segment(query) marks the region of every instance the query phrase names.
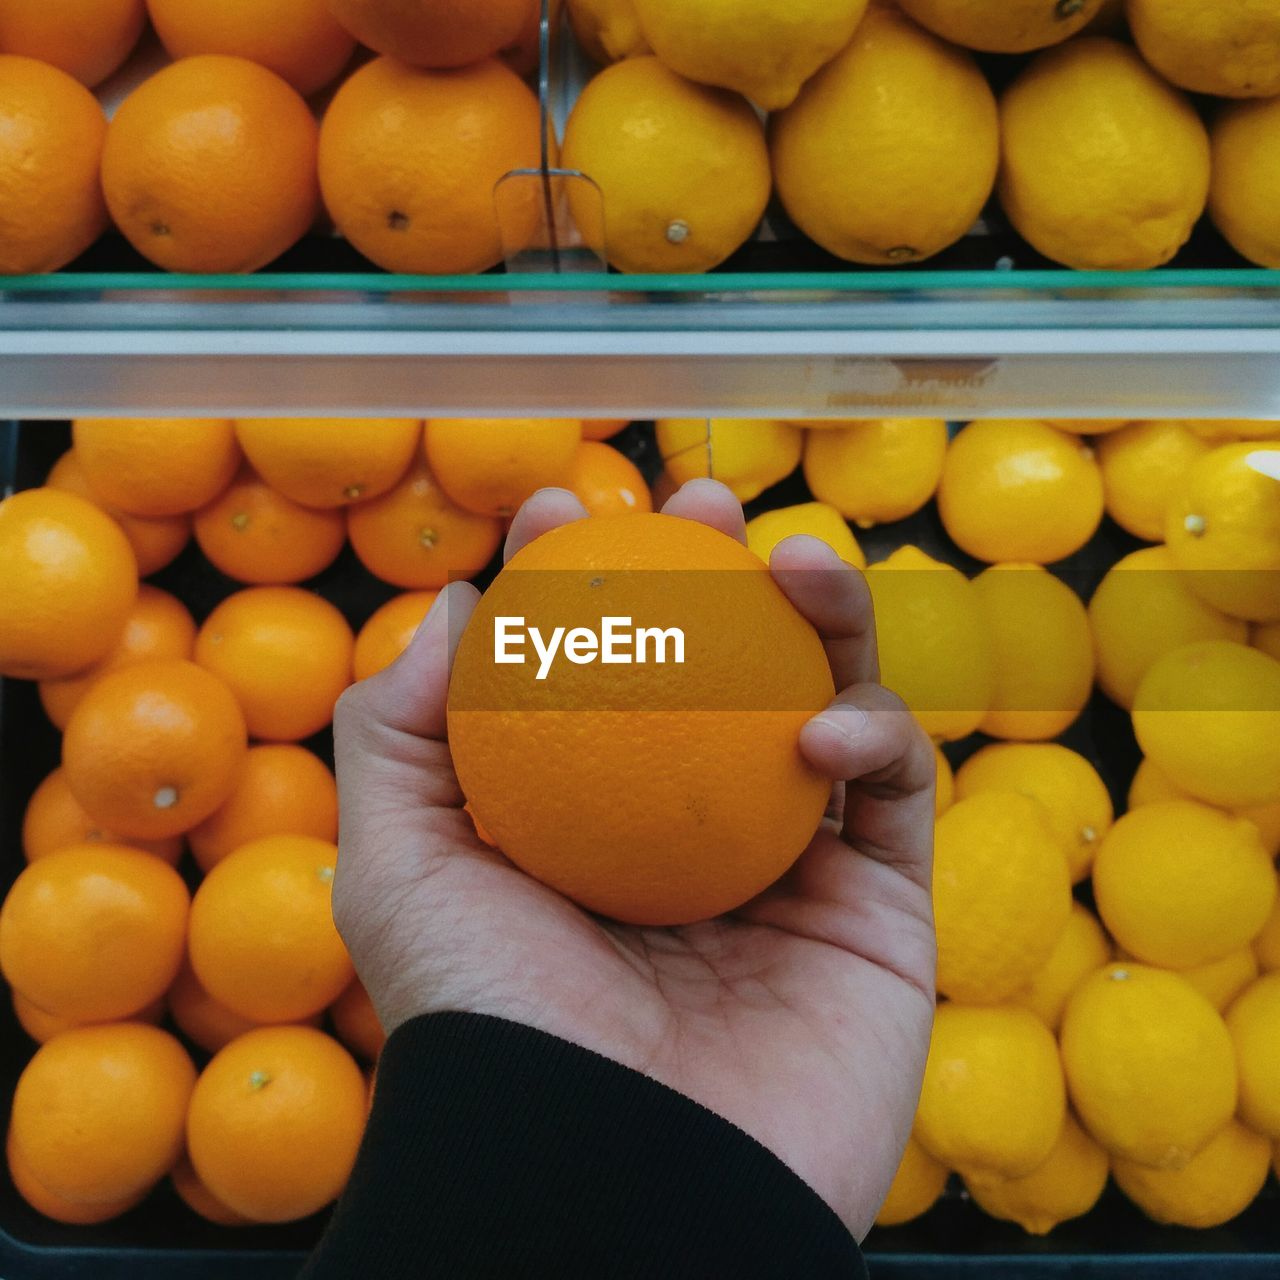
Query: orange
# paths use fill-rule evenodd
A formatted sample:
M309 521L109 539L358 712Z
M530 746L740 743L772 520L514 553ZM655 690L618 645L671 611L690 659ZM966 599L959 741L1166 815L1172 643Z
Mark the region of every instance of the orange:
M0 8L0 50L52 65L90 88L102 82L123 64L136 45L146 23L144 0L60 0L54 5L37 0L7 0Z
M255 0L221 0L215 5L196 0L146 0L151 22L169 55L175 59L204 54L230 55L248 59L273 71L304 96L314 93L335 79L351 58L356 42L333 17L326 0L274 0L267 6Z
M439 589L458 577L473 577L490 562L502 539L502 525L498 519L459 508L445 493L423 461L419 459L391 492L350 509L346 525L353 549L365 568L382 580L402 588Z
M195 661L225 682L239 701L251 737L277 741L298 741L323 729L331 722L335 702L351 681L354 638L346 620L334 606L313 593L294 587L253 587L229 596L210 614L197 635Z
M296 1021L320 1012L339 996L353 977L352 965L331 917L330 899L337 849L333 844L305 836L273 836L244 845L215 866L198 889L192 906L189 941L190 962L197 978L211 996L242 1017L259 1023Z
M22 835L23 850L28 861L35 861L68 846L86 843L128 844L132 847L159 857L170 865L175 865L182 854L183 840L177 836L152 841L133 839L125 841L116 833L103 829L87 814L71 792L61 767L54 769L38 786L29 800L23 820Z
M32 1003L15 990L10 991L15 1016L28 1036L39 1044L45 1043L55 1036L81 1025L88 1025L47 1013ZM131 1016L129 1020L157 1026L165 1014L165 1001L161 999L153 1002Z
M81 418L72 423L75 451L88 483L98 501L137 516L158 517L189 513L213 500L232 481L240 458L230 421L223 419L150 419L140 418L94 419Z
M167 995L170 1015L181 1032L202 1049L213 1054L239 1036L259 1026L260 1022L242 1017L211 996L202 985L192 969L189 961L185 959ZM321 1019L317 1016L304 1020L309 1025L318 1026Z
M145 1192L114 1203L91 1205L74 1203L49 1191L34 1178L23 1160L15 1153L11 1129L6 1142L6 1153L10 1175L15 1188L26 1202L44 1217L69 1225L93 1225L108 1221L128 1211L144 1198Z
M627 428L631 424L629 419L583 419L582 424L582 439L588 441L601 441L613 438Z
M367 991L357 977L330 1008L330 1015L339 1038L352 1052L369 1061L375 1063L386 1040L386 1036Z
M525 20L514 44L504 47L500 54L503 61L522 77L529 77L538 69L540 60L541 6L540 0L527 0ZM560 28L562 0L550 0L549 13L553 43L556 39Z
M652 501L648 487L639 469L619 451L603 443L585 441L578 446L565 486L574 493L592 516L652 512Z
M45 487L19 492L0 502L0 657L0 675L25 679L45 679L69 675L101 660L116 642L135 600L138 588L136 562L125 536L109 517L87 500Z
M201 1217L215 1225L229 1227L249 1225L250 1220L237 1213L218 1200L200 1180L188 1158L184 1156L170 1174L174 1190L188 1208Z
M222 1049L202 1072L192 1097L187 1120L188 1152L196 1173L215 1198L240 1215L257 1222L282 1222L310 1216L338 1197L350 1174L366 1122L366 1085L349 1053L324 1033L305 1027L272 1027L253 1030Z
M177 598L154 586L143 582L139 588L135 603L113 648L95 665L78 675L43 681L39 685L40 700L51 722L59 729L65 729L72 713L90 687L104 674L146 659L189 658L194 647L196 628L189 611Z
M357 681L366 679L389 666L403 653L439 593L429 591L405 593L395 597L379 608L368 620L357 635L354 653L354 676Z
M107 227L108 218L97 175L108 127L101 106L83 86L56 68L30 58L0 55L0 276L55 271L85 251ZM10 6L0 11L0 48L5 46L4 26Z
M270 744L250 747L229 798L210 817L187 833L192 853L205 873L236 849L255 840L274 835L304 835L327 841L337 841L338 801L335 779L325 763L305 748L292 744Z
M567 484L581 440L581 420L572 419L433 419L426 423L425 444L428 463L446 494L460 506L483 515L510 517L539 488Z
M805 848L819 824L830 787L806 765L797 747L801 727L833 697L832 677L820 642L753 553L732 538L697 522L650 514L577 520L542 536L517 553L485 594L459 646L450 688L449 739L459 780L477 818L516 865L591 910L631 923L672 925L706 919L740 906L779 877ZM495 618L520 616L549 636L554 626L600 629L604 610L643 627L683 630L687 661L679 664L673 639L644 641L645 662L625 666L559 661L538 681L538 666L494 663ZM638 654L642 637L625 633L624 653Z
M13 1099L10 1135L14 1152L39 1185L73 1203L92 1205L116 1204L144 1194L176 1165L182 1154L184 1120L197 1076L189 1056L173 1036L144 1024L126 1023L75 1029L55 1038L36 1052L18 1080Z
M427 67L463 68L518 44L537 0L485 0L463 4L456 0L330 0L330 6L340 22L362 43L380 53L391 55L405 62Z
M503 215L500 224L494 190L508 172L539 167L542 153L538 101L527 85L505 65L488 60L455 72L422 71L390 58L380 58L356 71L336 94L322 122L319 149L319 176L325 203L340 232L367 258L389 271L435 274L481 272L502 261L505 249L524 249L542 223L540 184L530 179L514 179L499 195Z
M222 494L197 514L194 523L195 537L206 557L218 570L238 581L253 584L293 584L322 573L337 558L345 540L345 525L340 512L303 507L268 485L247 464Z
M226 685L190 661L154 660L131 665L102 677L84 696L69 721L63 740L63 768L72 794L93 819L126 836L156 839L181 834L210 815L230 794L247 747L244 718Z
M103 155L102 181L108 207L119 230L150 261L167 270L204 273L253 271L271 262L298 241L315 221L319 206L316 170L317 124L305 101L281 77L246 59L207 55L183 59L157 72L126 98L111 121Z
M140 517L131 515L102 501L92 489L76 451L72 448L66 451L52 467L46 479L47 487L75 494L99 506L121 529L134 552L139 575L144 577L163 569L181 553L191 537L191 519L185 515L166 517Z

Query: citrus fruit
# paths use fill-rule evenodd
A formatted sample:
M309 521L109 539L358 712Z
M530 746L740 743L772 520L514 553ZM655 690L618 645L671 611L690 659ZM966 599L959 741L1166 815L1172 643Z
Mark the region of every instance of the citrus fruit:
M997 53L1023 53L1063 42L1083 29L1098 13L1103 0L957 0L902 0L901 7L915 20L949 41L978 50Z
M1101 926L1091 912L1079 902L1073 902L1067 923L1047 961L1032 975L1027 983L1010 997L1010 1003L1026 1008L1042 1019L1052 1032L1058 1032L1069 997L1085 978L1112 961L1112 948Z
M1089 33L1122 36L1126 29L1126 0L1104 0L1088 28Z
M321 1032L306 1027L270 1027L250 1031L222 1049L198 1077L187 1118L188 1153L198 1177L218 1201L240 1215L257 1222L285 1222L311 1215L335 1199L347 1182L366 1122L366 1088L362 1075L347 1051Z
M656 422L657 443L668 473L677 488L692 479L711 478L726 484L741 502L747 503L794 472L801 460L804 443L803 433L797 428L781 421L742 419L667 419Z
M676 924L704 920L741 905L777 879L804 850L822 818L830 787L805 764L797 748L799 731L833 696L832 678L821 643L754 554L728 536L694 521L659 515L630 515L575 521L540 537L515 555L481 600L459 646L450 688L449 739L461 786L478 819L512 862L590 910L631 923ZM529 628L582 624L601 629L604 612L635 621L622 643L600 642L634 658L624 671L601 662L555 664L540 681L535 666L493 663L495 617L525 617ZM686 654L681 664L675 630L684 634ZM608 753L585 746L608 739Z
M369 996L360 980L356 977L330 1008L329 1013L339 1038L352 1052L369 1061L375 1063L387 1038Z
M1089 1213L1099 1200L1106 1185L1109 1172L1109 1157L1068 1112L1056 1145L1042 1165L1023 1177L1004 1179L974 1179L969 1187L970 1194L981 1209L992 1217L1016 1223L1031 1235L1048 1235L1057 1225Z
M250 1220L237 1213L221 1203L200 1180L188 1158L184 1156L170 1174L174 1190L188 1208L205 1220L219 1226L230 1227L248 1225Z
M251 737L273 741L298 741L320 731L331 722L335 702L352 680L354 637L343 615L329 601L298 587L252 587L226 598L207 618L197 634L195 660L224 683L236 697Z
M1280 187L1277 183L1275 157L1280 154L1280 101L1269 99L1231 104L1220 111L1214 121L1211 133L1213 167L1209 209L1214 225L1241 255L1259 266L1280 268Z
M315 576L333 563L345 542L346 526L340 511L303 507L268 485L247 464L218 498L198 512L193 523L196 540L207 559L223 573L239 582L262 585L294 584Z
M288 1022L310 1017L335 1001L352 979L352 965L331 918L330 899L337 849L332 843L305 836L272 836L244 845L220 861L201 884L192 903L189 942L191 965L202 986L215 999L240 1016L258 1022Z
M1065 1088L1056 1043L1042 1022L1026 1010L1007 1006L977 1008L945 1003L937 1009L916 1122L916 1137L937 1160L971 1178L1023 1177L1040 1167L1052 1152L1060 1136L1066 1112Z
M1249 641L1253 647L1275 659L1280 661L1280 622L1261 624L1255 624L1250 630Z
M908 1141L892 1185L876 1217L876 1225L880 1227L892 1227L910 1222L926 1213L938 1200L944 1191L949 1174L945 1166L933 1158L913 1136Z
M405 592L392 598L374 612L356 636L353 666L355 681L365 680L389 666L404 652L438 595L435 591Z
M451 73L419 70L391 58L381 58L360 68L340 87L324 117L320 134L319 173L325 204L342 234L364 255L385 270L433 274L485 271L502 260L504 251L525 248L542 222L540 184L526 180L503 191L501 225L495 201L495 186L511 171L537 169L542 160L538 101L527 85L506 66L491 60Z
M1214 444L1233 443L1245 440L1275 440L1280 434L1280 421L1251 419L1188 419L1185 424L1199 437Z
M1175 973L1124 962L1096 971L1077 988L1068 1003L1060 1035L1062 1058L1073 1105L1089 1132L1113 1156L1158 1169L1181 1169L1231 1118L1237 1102L1237 1075L1231 1040L1220 1015L1200 992Z
M605 64L652 52L643 34L633 0L567 0L567 11L575 39L595 62Z
M173 516L193 511L214 500L231 482L241 458L229 419L95 419L81 418L73 423L74 450L96 500L133 515L151 517Z
M175 59L208 54L230 55L248 59L273 71L303 95L311 95L334 80L347 64L355 48L355 40L332 16L327 0L276 0L268 7L249 0L224 0L214 7L194 0L146 0L151 22L169 55Z
M804 445L804 473L811 492L861 528L904 519L915 513L933 497L939 482L947 446L947 425L942 419L876 419L849 423L809 434Z
M575 419L434 419L426 422L425 449L428 466L448 498L466 511L491 517L510 517L538 488L563 485L569 477L581 438L581 423Z
M1209 136L1190 102L1152 71L1130 47L1104 37L1086 37L1039 55L1006 91L1000 104L1003 157L999 193L1003 209L1016 230L1044 256L1073 269L1149 270L1167 262L1183 247L1207 203L1210 177Z
M412 464L400 483L388 493L353 507L348 514L347 528L354 552L367 570L382 580L404 588L438 590L454 579L474 577L491 561L502 539L502 525L496 517L462 509L446 494L422 459ZM466 479L484 480L477 472L461 472ZM461 455L453 463L459 468L469 465Z
M765 212L771 189L769 158L763 128L748 103L736 94L687 81L649 55L617 63L594 76L577 101L566 125L561 163L568 170L585 174L591 182L571 181L566 189L569 210L585 242L623 272L704 272L720 264L751 237Z
M107 128L102 108L84 87L58 69L27 57L0 55L0 139L0 275L39 273L58 270L87 249L107 226L107 214L97 176ZM5 17L0 14L0 48L5 44L2 32Z
M330 0L330 6L338 21L363 44L381 54L388 54L406 63L437 68L466 68L517 43L534 0L492 0L460 6L452 0Z
M587 441L601 441L613 438L630 425L629 419L582 419L582 440Z
M0 502L0 579L5 585L0 597L0 674L18 679L48 679L70 675L102 659L116 642L137 596L137 566L126 537L110 518L85 498L41 487L16 493Z
M421 440L420 422L414 419L322 418L296 418L288 419L241 419L235 423L235 434L250 463L269 486L296 503L313 508L334 508L374 498L388 492L404 477Z
M38 1044L46 1043L56 1036L81 1025L96 1025L96 1023L85 1023L51 1014L33 1004L17 990L10 989L11 999L15 1016L27 1035ZM158 1025L165 1013L165 1001L160 997L129 1017L130 1021Z
M196 664L183 660L148 660L106 674L91 687L74 710L63 738L62 762L68 787L92 819L125 836L156 840L186 832L220 806L232 790L246 750L246 723L229 688Z
M1233 1002L1259 975L1259 963L1251 946L1245 946L1229 953L1220 959L1189 969L1181 970L1180 974L1208 999L1221 1012L1225 1012Z
M874 602L883 683L902 697L928 733L936 739L957 740L975 731L990 708L995 682L994 647L980 598L972 584L956 569L932 559L915 547L905 546L868 570L867 580Z
M0 51L49 64L90 88L102 82L124 63L140 38L147 18L143 0L62 0L56 5L41 4L36 0L9 0L0 12Z
M839 512L825 503L815 502L767 511L749 521L747 525L747 546L767 565L775 547L786 538L798 535L814 537L826 543L846 562L860 568L866 568L865 556L849 526Z
M1192 92L1231 98L1266 98L1280 95L1280 13L1273 5L1254 3L1250 0L1223 0L1211 6L1190 5L1184 0L1128 0L1127 14L1132 35L1143 57L1164 78Z
M1252 1130L1274 1140L1280 1140L1280 974L1272 973L1254 982L1232 1004L1226 1015L1226 1023L1235 1045L1240 1076L1240 1118Z
M1131 424L1132 419L1121 419L1091 418L1089 419L1044 419L1047 425L1066 433L1084 436L1094 436L1109 435Z
M993 191L999 156L998 116L994 94L969 55L936 39L888 7L872 6L851 42L804 86L795 102L771 121L770 147L777 192L792 221L820 246L848 261L869 264L902 264L927 259L960 239L973 225Z
M1013 792L1031 797L1043 804L1045 815L1067 855L1073 881L1078 883L1088 876L1100 841L1113 824L1112 800L1099 773L1089 761L1075 751L1056 743L1013 744L1005 743L986 746L967 759L956 774L956 797L961 800L983 792Z
M1067 924L1072 902L1065 852L1049 824L1047 813L1037 800L1011 793L985 792L957 802L936 821L934 891L938 949L938 991L963 1003L992 1004L1005 1000L1021 989L1049 960Z
M987 562L1027 562L1044 565L1060 561L1082 548L1097 530L1103 515L1103 479L1090 447L1040 422L1028 420L986 420L969 423L949 445L938 492L938 509L948 534L967 553Z
M936 784L935 797L935 816L939 816L951 806L955 798L955 782L953 770L947 758L939 747L935 745Z
M250 747L229 797L215 812L187 834L195 860L205 873L238 847L264 837L278 835L310 836L325 841L336 841L338 825L338 801L335 779L326 765L310 751L294 744L269 744Z
M501 49L499 56L504 63L522 77L530 78L539 70L541 54L541 39L542 5L539 0L527 0L525 7L525 19L515 41ZM562 0L549 0L548 15L551 37L554 47L561 29Z
M317 125L303 98L275 73L244 58L204 55L181 59L148 78L125 99L110 122L103 156L102 181L107 203L116 226L142 255L165 270L199 273L251 272L268 264L295 244L313 224L319 207L316 167Z
M1209 641L1184 646L1164 655L1147 670L1134 698L1133 726L1142 750L1175 786L1198 800L1230 809L1280 802L1280 662L1243 645L1225 641Z
M23 1160L15 1151L10 1129L6 1142L7 1163L14 1187L26 1202L42 1216L67 1225L93 1225L108 1221L125 1213L145 1197L146 1191L120 1201L97 1204L85 1204L74 1202L53 1194L33 1177Z
M1098 458L1103 480L1106 512L1125 530L1149 542L1160 542L1164 539L1167 510L1172 492L1189 466L1210 450L1211 445L1183 423L1171 421L1135 422L1099 441Z
M613 515L631 512L649 513L653 509L649 489L640 470L619 451L603 443L583 440L575 454L565 485L583 504L590 515Z
M1253 943L1255 955L1263 972L1272 972L1280 970L1280 896L1278 896L1277 904L1263 929Z

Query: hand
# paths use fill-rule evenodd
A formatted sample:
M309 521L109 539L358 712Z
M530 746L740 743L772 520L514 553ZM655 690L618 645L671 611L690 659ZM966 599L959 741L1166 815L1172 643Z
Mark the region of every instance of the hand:
M740 910L715 921L674 929L624 926L595 918L526 875L477 838L456 778L446 737L446 700L453 646L480 595L469 583L453 584L443 592L408 650L392 667L344 693L334 717L342 847L334 890L334 916L387 1032L421 1013L465 1011L498 1016L543 1030L638 1070L707 1106L767 1146L825 1199L860 1240L867 1232L890 1184L912 1125L933 1020L935 951L931 898L934 759L931 745L901 701L880 686L872 609L865 579L817 539L798 536L779 545L770 566L781 588L822 635L839 694L831 706L803 728L800 747L812 766L833 781L833 808L806 852L781 882ZM666 513L703 522L745 541L742 507L715 481L693 481L670 500ZM511 526L506 557L542 533L587 514L572 494L547 489L528 501Z

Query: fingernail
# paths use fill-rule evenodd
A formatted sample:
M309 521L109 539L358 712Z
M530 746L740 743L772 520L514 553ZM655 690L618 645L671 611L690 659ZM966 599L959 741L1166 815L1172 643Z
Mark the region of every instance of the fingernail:
M845 563L831 545L822 539L809 534L793 534L785 538L776 545L775 551L787 545L801 544L809 548L808 555L816 555L827 560L831 568L843 568Z
M724 483L711 477L698 477L688 481L681 487L685 490L704 491L708 492L723 491L730 492Z
M858 743L864 734L869 723L869 718L866 712L858 707L846 704L839 704L829 708L812 719L808 724L820 726L838 735L845 742L852 745Z

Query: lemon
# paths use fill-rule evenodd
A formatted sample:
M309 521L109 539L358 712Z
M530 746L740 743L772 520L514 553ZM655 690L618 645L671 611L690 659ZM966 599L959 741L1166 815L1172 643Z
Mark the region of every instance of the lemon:
M1235 950L1249 945L1261 930L1273 906L1276 889L1274 870L1253 824L1192 801L1170 801L1143 806L1121 817L1101 843L1093 870L1093 887L1099 913L1108 930L1126 952L1147 964L1185 970L1220 960Z
M942 419L880 419L846 423L843 427L809 434L805 444L804 471L811 492L862 528L902 520L917 512L935 495L947 448L947 425Z
M937 1160L968 1178L1026 1176L1045 1162L1059 1139L1066 1112L1063 1074L1056 1043L1043 1023L1025 1010L1007 1006L975 1008L946 1003L937 1009L916 1122L916 1137Z
M1106 1185L1110 1163L1106 1152L1088 1136L1073 1117L1068 1113L1057 1143L1044 1163L1022 1178L974 1181L969 1189L974 1201L989 1215L1002 1220L1015 1222L1031 1235L1046 1235L1061 1223L1085 1215L1096 1205Z
M1047 425L1068 433L1084 436L1098 436L1110 434L1131 424L1132 419L1044 419Z
M1187 468L1213 447L1183 423L1168 421L1152 421L1133 424L1099 442L1098 459L1103 478L1106 512L1125 530L1149 542L1163 542L1168 504L1173 492Z
M1177 566L1186 572L1189 587L1218 610L1252 622L1280 621L1280 482L1266 471L1280 463L1280 446L1242 442L1214 449L1189 468L1170 500L1165 527L1166 540Z
M1239 994L1258 978L1259 964L1253 949L1247 946L1231 952L1221 959L1190 969L1180 971L1180 975L1199 991L1221 1012L1227 1009Z
M1245 440L1274 440L1280 437L1280 421L1272 420L1237 419L1216 419L1212 420L1187 420L1183 423L1203 439L1212 443L1232 443Z
M1280 973L1270 973L1252 984L1234 1002L1226 1015L1226 1024L1235 1046L1239 1071L1240 1087L1239 1114L1242 1121L1254 1131L1274 1140L1280 1140Z
M1231 104L1220 111L1212 124L1212 182L1208 210L1217 229L1240 254L1260 267L1280 268L1280 97Z
M1051 827L1066 853L1073 882L1078 883L1089 875L1099 843L1111 827L1114 815L1110 794L1095 767L1079 753L1056 743L1000 743L982 748L962 765L956 776L956 797L962 799L985 792L1012 792L1033 798L1042 804Z
M1237 1098L1237 1075L1233 1045L1222 1018L1205 997L1177 974L1139 964L1112 964L1088 977L1071 996L1064 1015L1060 1038L1063 1064L1073 1105L1091 1135L1114 1156L1161 1169L1183 1167L1233 1116Z
M1278 895L1277 903L1265 925L1253 944L1254 953L1261 971L1268 973L1280 970L1280 895Z
M806 81L849 42L867 9L867 0L633 0L645 36L656 53L671 69L692 80L737 91L769 112L790 106Z
M677 486L699 477L710 477L725 483L743 503L752 501L766 489L789 476L799 465L804 442L801 430L780 421L739 419L669 419L657 422L657 443L669 474Z
M940 816L953 804L955 784L953 771L949 761L940 748L935 745L936 781L935 808L935 816Z
M1176 787L1203 802L1229 809L1280 802L1280 662L1238 643L1213 641L1187 645L1162 656L1146 672L1134 698L1133 725L1142 750Z
M1072 895L1064 850L1052 831L1046 811L1038 801L1013 793L985 792L957 802L936 822L933 881L938 951L937 988L950 999L971 1004L990 1004L1005 1001L1025 986L1049 960L1071 914Z
M651 52L642 32L633 0L568 0L568 14L575 37L592 59L602 65Z
M947 40L982 51L1000 53L1022 53L1059 43L1083 29L1099 11L1103 0L899 0L902 8L915 20Z
M1079 902L1073 902L1068 922L1048 960L1032 976L1029 982L1011 997L1010 1003L1026 1008L1044 1021L1051 1031L1057 1032L1070 995L1086 978L1112 961L1112 948L1101 926L1091 912Z
M652 57L635 57L606 68L590 81L572 110L566 126L561 161L565 168L587 175L592 181L574 180L565 186L570 210L586 242L622 272L704 272L724 261L751 236L764 214L772 185L763 127L745 99L684 80Z
M1243 643L1248 636L1245 624L1218 611L1190 590L1187 575L1179 571L1171 553L1164 546L1141 549L1121 559L1106 574L1089 603L1088 614L1093 634L1099 686L1114 702L1130 710L1140 682L1153 662L1172 650L1197 641L1222 640Z
M1280 622L1268 624L1256 624L1250 631L1249 642L1253 647L1275 659L1280 661Z
M890 1190L875 1220L879 1227L890 1227L910 1222L927 1212L941 1196L949 1176L947 1168L927 1152L912 1136L908 1142Z
M925 260L957 241L971 229L992 193L999 159L998 116L993 92L969 55L938 40L888 8L873 7L849 45L807 83L793 105L771 118L771 149L777 192L790 217L805 234L836 256L860 264L894 264Z
M1211 174L1207 132L1188 100L1153 73L1131 48L1104 37L1086 37L1038 56L1007 90L1001 104L1003 159L1000 192L1003 208L1017 231L1045 256L1074 269L1146 270L1167 263L1186 242L1206 205Z
M1254 1201L1266 1182L1271 1156L1270 1146L1265 1139L1232 1120L1180 1169L1152 1169L1124 1159L1114 1161L1113 1172L1120 1189L1154 1221L1164 1224L1203 1229L1220 1226L1238 1216Z
M996 680L991 707L979 728L993 737L1023 741L1042 741L1059 736L1081 715L1092 690L1094 667L1092 638L1085 607L1071 588L1036 564L1000 564L987 569L974 580L991 632L994 649Z
M842 559L858 568L866 568L866 559L853 533L839 512L825 503L815 502L768 511L747 523L748 546L767 565L774 548L787 537L804 534L815 537L827 543Z
M1138 48L1148 63L1170 82L1194 92L1232 98L1264 98L1280 94L1280 9L1267 0L1216 0L1208 5L1196 0L1129 0L1127 8L1130 27Z
M938 492L938 508L947 533L965 552L989 563L1009 561L1048 564L1064 559L1085 545L1099 527L1103 513L1102 476L1089 446L1038 421L1012 419L973 421L958 434L949 447Z
M883 682L903 698L927 732L936 739L957 740L975 731L989 708L995 684L991 636L976 589L957 569L934 560L914 546L904 546L866 572L874 603Z

